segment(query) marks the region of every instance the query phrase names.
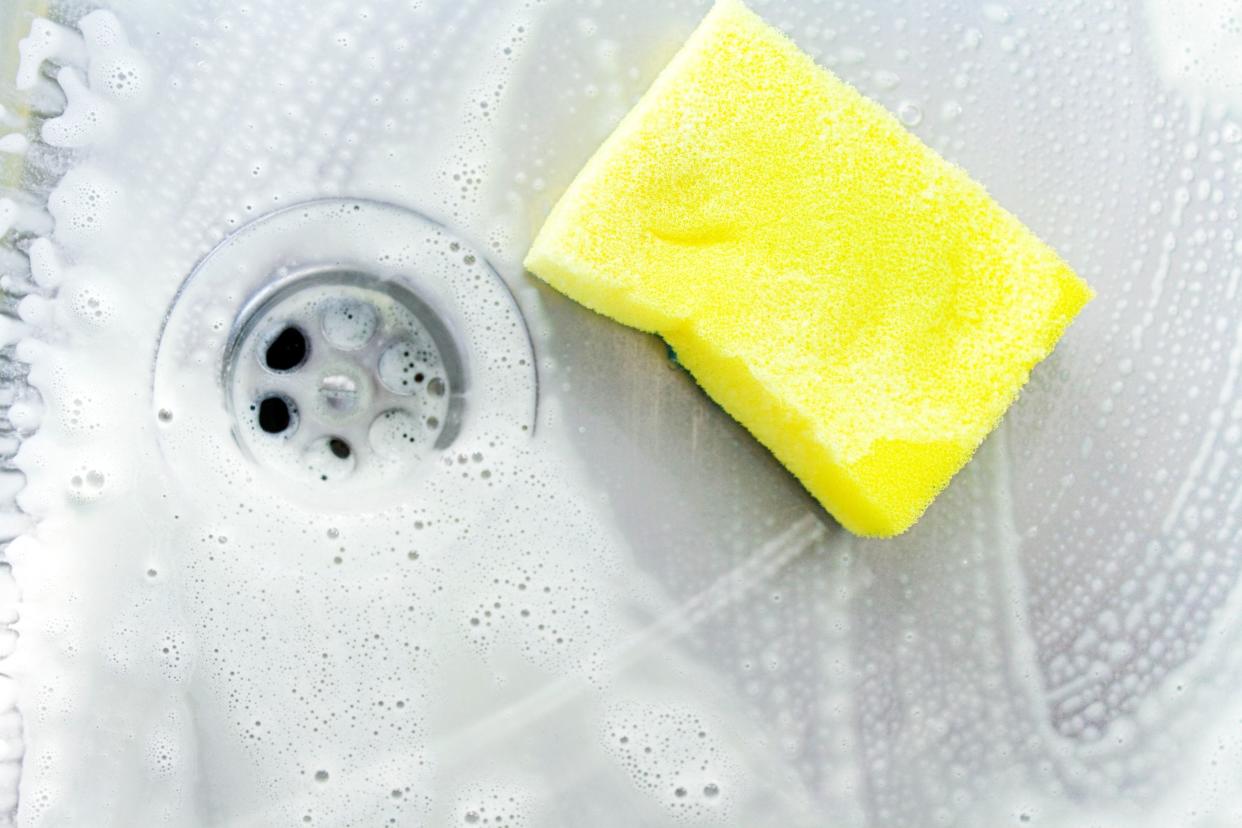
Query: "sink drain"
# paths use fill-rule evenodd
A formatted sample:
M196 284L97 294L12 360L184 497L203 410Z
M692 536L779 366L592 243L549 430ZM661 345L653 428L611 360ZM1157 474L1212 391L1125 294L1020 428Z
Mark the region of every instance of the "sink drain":
M168 314L157 355L153 387L155 415L169 463L197 481L204 470L235 481L242 460L287 483L290 494L342 507L344 491L397 492L426 473L431 460L463 441L488 439L504 432L527 436L533 426L536 397L534 363L526 328L507 288L478 252L434 222L393 205L357 200L324 200L287 209L243 227L213 250L187 279Z
M401 284L356 271L324 268L287 276L254 298L239 318L225 352L223 384L236 435L250 457L293 476L321 482L357 475L379 482L408 473L410 465L451 444L460 424L466 385L462 359L447 326L427 303Z

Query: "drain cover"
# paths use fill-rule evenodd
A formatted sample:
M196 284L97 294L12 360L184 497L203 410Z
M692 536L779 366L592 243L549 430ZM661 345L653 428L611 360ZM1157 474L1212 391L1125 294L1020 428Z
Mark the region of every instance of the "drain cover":
M152 398L166 456L175 469L198 480L204 466L229 481L239 478L240 460L285 484L292 496L343 506L342 491L399 493L404 486L420 479L435 458L463 439L510 432L529 434L534 422L536 382L529 337L514 301L500 278L470 246L427 218L394 206L370 201L333 199L303 204L265 217L235 232L204 258L185 282L169 312L156 358Z
M402 284L356 271L325 268L289 276L258 295L244 311L225 350L223 383L237 439L253 459L312 482L357 477L364 482L381 483L409 475L411 465L425 459L431 450L450 446L460 423L466 384L461 356L449 330L433 309Z

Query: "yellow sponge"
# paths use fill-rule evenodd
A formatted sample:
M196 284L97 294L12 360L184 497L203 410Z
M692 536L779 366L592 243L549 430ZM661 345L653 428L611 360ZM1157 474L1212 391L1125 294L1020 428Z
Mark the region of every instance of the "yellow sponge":
M1062 260L960 170L935 154L882 109L813 61L736 0L721 0L560 199L525 260L527 268L575 300L620 322L663 336L706 392L764 443L847 529L865 536L891 536L907 529L969 458L1093 292Z

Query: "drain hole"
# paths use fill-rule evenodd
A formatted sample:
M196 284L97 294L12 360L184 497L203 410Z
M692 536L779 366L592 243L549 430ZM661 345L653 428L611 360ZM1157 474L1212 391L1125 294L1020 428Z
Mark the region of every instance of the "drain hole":
M284 398L274 396L263 399L258 405L258 421L261 429L270 434L280 434L289 428L292 418L292 414L288 403Z
M289 371L297 368L306 360L308 345L305 334L297 328L290 326L281 331L269 344L264 355L264 364L273 371Z
M351 446L344 439L334 437L322 437L309 444L303 452L303 459L307 471L321 482L338 481L344 479L354 471L356 464L356 458L353 454Z

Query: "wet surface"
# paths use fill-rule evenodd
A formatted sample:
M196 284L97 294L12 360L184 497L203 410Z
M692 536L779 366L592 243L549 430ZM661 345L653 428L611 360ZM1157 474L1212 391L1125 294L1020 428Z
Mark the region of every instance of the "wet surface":
M31 373L6 399L25 487L11 487L37 529L15 518L7 555L22 591L20 641L9 664L25 733L20 812L26 824L93 824L103 813L128 824L464 824L1223 825L1238 821L1242 512L1242 323L1237 203L1242 167L1237 91L1219 67L1237 40L1170 23L1169 5L1069 6L756 3L755 9L987 185L995 197L1055 246L1100 292L991 439L913 531L893 542L858 541L843 533L758 444L703 397L658 342L594 316L523 275L519 263L542 215L703 14L703 4L327 4L310 12L279 3L124 3L80 22L69 8L31 36L21 90L0 93L7 114L31 110L19 190L4 194L6 337ZM480 306L487 338L528 344L489 351L496 376L538 375L539 408L515 406L431 452L412 488L308 504L275 487L238 452L215 386L169 404L147 396L162 321L183 279L218 241L257 216L324 195L380 199L430 216L452 231L437 255L461 268L495 266L531 333ZM183 342L177 358L210 376L245 291L239 281L193 310L203 336ZM343 458L325 431L316 459L327 470L400 445L408 423L380 415ZM369 327L335 310L318 331L347 354ZM320 377L333 400L348 392L349 371ZM24 747L8 730L5 757Z

